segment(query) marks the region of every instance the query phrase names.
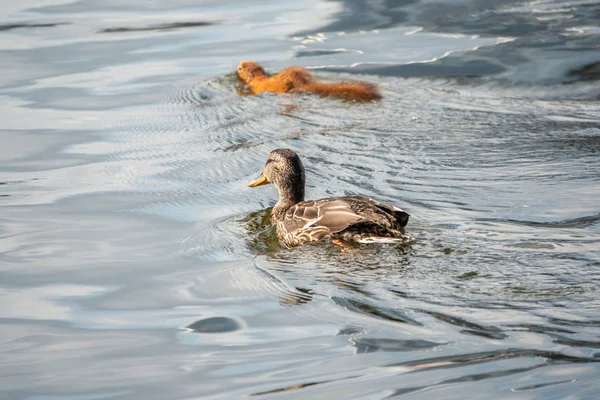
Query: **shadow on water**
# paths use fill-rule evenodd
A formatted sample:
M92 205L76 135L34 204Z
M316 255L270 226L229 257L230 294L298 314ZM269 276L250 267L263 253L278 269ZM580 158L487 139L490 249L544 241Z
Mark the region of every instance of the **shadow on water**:
M417 351L436 348L436 347L445 345L447 343L438 343L425 340L419 340L415 339L409 340L402 340L383 338L358 338L352 341L359 354L365 353L382 352L404 352Z
M331 301L349 311L355 312L371 316L377 318L397 323L408 324L418 326L422 326L424 325L404 313L399 309L393 309L379 305L375 306L364 301L357 300L346 298L333 297ZM368 294L359 290L353 290L356 292L363 295ZM344 288L352 287L347 284L342 286Z
M132 32L155 31L167 31L176 29L189 28L204 27L214 25L218 23L214 21L191 21L189 22L179 22L156 24L143 26L133 27L118 27L106 28L96 31L99 33L113 33Z
M520 225L531 227L537 227L545 229L548 228L555 228L559 229L566 228L584 228L596 225L600 223L600 214L599 214L559 221L537 222L539 221L525 221L506 219L507 220L482 219L479 221L486 222L492 222Z
M242 325L234 319L225 317L213 317L210 318L199 320L185 327L186 331L197 333L219 333L232 332L241 329Z
M0 25L0 31L7 31L16 29L27 28L31 29L36 28L47 28L60 26L65 25L71 24L66 22L62 22L60 23L31 23L9 24L4 24Z
M585 81L600 80L600 62L597 62L589 64L570 70L567 75L576 79L573 81Z

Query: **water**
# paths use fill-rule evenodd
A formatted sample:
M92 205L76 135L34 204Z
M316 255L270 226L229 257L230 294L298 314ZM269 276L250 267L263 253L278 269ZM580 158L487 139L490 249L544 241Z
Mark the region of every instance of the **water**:
M465 399L595 399L600 388L600 96L600 3L592 1L462 1L344 2L176 1L172 2L29 0L0 5L0 206L0 398L28 400L309 398L320 399ZM295 149L306 163L308 198L360 193L400 206L413 215L406 231L417 239L411 246L361 246L347 250L328 245L282 249L265 221L277 195L273 187L247 188L246 183L258 175L270 150L280 147ZM257 59L273 72L293 64L312 68L321 79L338 80L353 78L380 83L386 99L376 104L357 104L309 96L237 96L235 66L243 59Z

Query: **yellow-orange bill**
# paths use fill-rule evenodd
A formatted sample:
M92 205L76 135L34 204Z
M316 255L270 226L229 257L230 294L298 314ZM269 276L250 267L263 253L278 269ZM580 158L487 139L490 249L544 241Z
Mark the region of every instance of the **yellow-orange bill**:
M263 185L268 184L270 183L264 175L265 174L261 174L261 176L257 179L252 181L247 185L250 187L255 187Z

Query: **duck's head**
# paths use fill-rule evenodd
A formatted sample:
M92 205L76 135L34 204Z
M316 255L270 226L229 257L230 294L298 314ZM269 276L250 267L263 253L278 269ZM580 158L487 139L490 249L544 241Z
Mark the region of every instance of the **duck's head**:
M237 68L237 73L240 79L247 84L251 82L254 77L259 76L265 76L265 72L263 68L255 61L242 61Z
M277 149L270 152L261 176L257 179L252 181L247 186L254 187L271 183L275 185L279 191L280 195L280 201L296 203L304 200L305 175L303 165L298 155L293 151L289 149Z

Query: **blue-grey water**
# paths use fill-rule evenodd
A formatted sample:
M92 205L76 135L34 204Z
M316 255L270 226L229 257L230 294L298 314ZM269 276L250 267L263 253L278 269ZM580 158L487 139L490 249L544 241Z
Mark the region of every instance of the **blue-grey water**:
M195 1L3 0L0 6L0 399L38 400L163 399L599 399L600 390L600 3L596 0L495 1L491 0L320 1ZM283 249L265 222L277 195L274 187L247 188L246 183L258 175L270 150L280 147L297 150L306 165L308 199L357 192L400 206L412 215L408 231L416 240L409 246L361 246L344 250L332 245ZM362 79L382 85L382 102L358 104L313 96L264 95L239 97L234 67L243 59L256 59L272 72L293 65L308 67L323 80Z

